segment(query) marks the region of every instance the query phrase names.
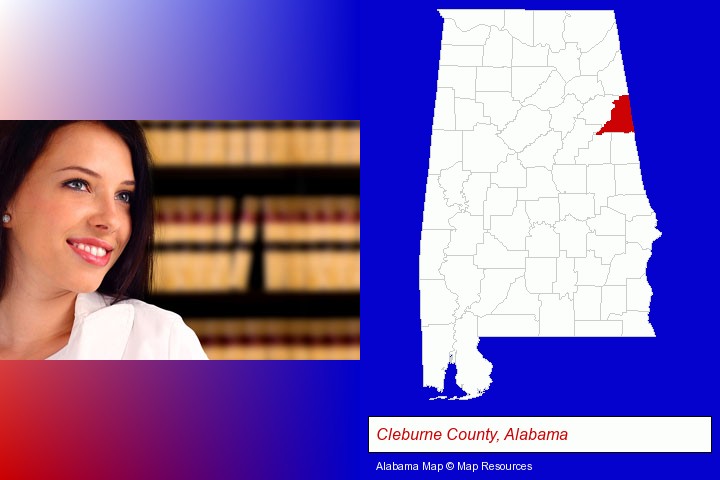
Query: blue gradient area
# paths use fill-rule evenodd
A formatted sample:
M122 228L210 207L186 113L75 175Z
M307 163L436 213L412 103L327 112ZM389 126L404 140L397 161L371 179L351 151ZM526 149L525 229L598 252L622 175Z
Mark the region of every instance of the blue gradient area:
M0 97L6 107L1 115L11 118L38 116L164 119L306 119L357 118L359 104L359 25L354 19L354 2L287 2L272 0L263 2L191 1L161 1L97 2L90 0L76 0L67 2L26 2L7 9L1 25L7 29L0 36L7 46L0 48L7 58L6 65L18 77ZM22 49L12 49L7 45L22 45Z

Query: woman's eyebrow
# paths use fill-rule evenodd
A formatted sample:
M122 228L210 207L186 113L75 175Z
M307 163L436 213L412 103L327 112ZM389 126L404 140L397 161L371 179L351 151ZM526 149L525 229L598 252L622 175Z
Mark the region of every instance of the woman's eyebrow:
M58 172L69 170L76 170L84 173L95 178L101 178L101 175L94 171L84 167L78 166L68 166L55 171ZM135 182L132 180L126 180L120 183L123 185L135 186Z

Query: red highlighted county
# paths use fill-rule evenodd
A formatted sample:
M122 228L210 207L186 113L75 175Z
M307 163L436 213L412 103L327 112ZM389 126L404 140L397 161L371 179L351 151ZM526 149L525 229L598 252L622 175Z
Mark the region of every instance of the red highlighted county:
M613 108L611 112L611 119L595 134L597 135L614 132L623 133L627 133L634 132L630 108L629 95L623 95L613 102L615 106Z

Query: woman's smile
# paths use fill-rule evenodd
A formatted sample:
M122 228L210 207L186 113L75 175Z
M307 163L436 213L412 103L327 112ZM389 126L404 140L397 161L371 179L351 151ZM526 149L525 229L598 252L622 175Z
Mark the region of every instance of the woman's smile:
M95 238L73 238L67 240L67 243L76 254L86 262L92 265L103 267L107 265L111 258L112 246L106 242Z

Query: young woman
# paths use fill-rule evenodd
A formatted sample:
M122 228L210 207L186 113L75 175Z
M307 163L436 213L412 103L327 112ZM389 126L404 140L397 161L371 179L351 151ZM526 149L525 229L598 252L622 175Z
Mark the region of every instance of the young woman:
M148 290L152 265L153 211L147 147L140 125L131 121L76 122L54 121L0 121L0 350L1 359L207 359L197 338L179 316L143 302Z

